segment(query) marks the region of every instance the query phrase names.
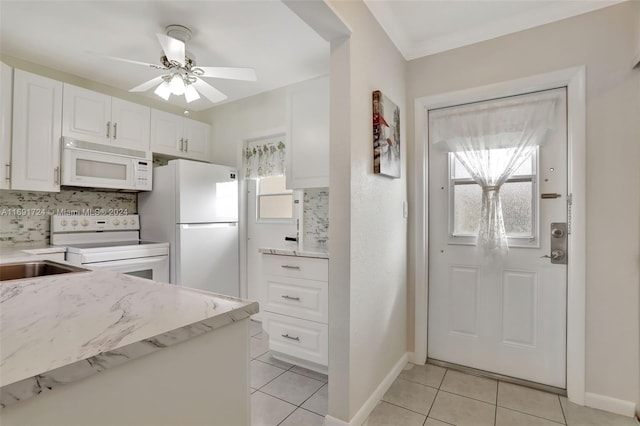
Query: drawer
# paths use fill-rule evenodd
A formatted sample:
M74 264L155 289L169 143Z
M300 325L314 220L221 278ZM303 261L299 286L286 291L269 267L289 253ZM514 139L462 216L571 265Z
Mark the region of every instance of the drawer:
M294 357L313 362L324 366L328 365L328 325L277 314L266 311L263 323L265 330L269 336L269 349Z
M328 260L326 259L299 257L266 254L262 254L262 270L264 275L274 275L323 281L328 281Z
M328 286L326 281L320 281L299 279L269 275L265 277L266 279L266 301L263 310L275 313L287 315L309 320L326 323L328 322Z

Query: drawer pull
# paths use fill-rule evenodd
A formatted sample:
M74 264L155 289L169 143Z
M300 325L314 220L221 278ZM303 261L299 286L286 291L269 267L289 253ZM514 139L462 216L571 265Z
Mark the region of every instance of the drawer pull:
M281 265L282 268L296 270L300 270L300 268L299 266L285 265Z
M290 336L287 334L282 334L282 337L292 340L298 341L299 343L300 339L299 337L294 337Z
M282 295L281 297L288 300L300 301L300 298L298 297L294 297L286 295Z

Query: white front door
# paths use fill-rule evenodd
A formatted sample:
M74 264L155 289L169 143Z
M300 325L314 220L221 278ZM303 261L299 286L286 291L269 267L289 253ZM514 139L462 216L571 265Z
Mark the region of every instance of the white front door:
M566 389L566 333L567 267L562 264L552 264L547 256L551 253L551 223L567 223L567 158L566 91L562 89L562 103L557 108L556 127L545 144L503 185L501 192L505 225L509 238L509 253L500 259L486 257L476 246L474 235L477 229L482 190L470 178L462 166L450 154L429 150L429 209L428 358L461 365Z

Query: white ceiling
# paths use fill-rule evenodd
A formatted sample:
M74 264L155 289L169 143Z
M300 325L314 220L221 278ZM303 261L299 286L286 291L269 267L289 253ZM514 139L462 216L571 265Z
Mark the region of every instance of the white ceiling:
M123 90L127 90L163 73L143 66L109 60L98 55L115 56L150 63L159 63L161 49L155 35L171 24L185 25L193 31L193 39L186 44L201 66L234 66L256 68L258 82L249 82L215 79L206 79L229 97L228 102L328 73L329 67L329 45L279 0L210 0L206 1L170 0L145 0L131 1L99 0L69 1L47 0L36 1L1 0L0 21L0 53L69 73ZM407 60L413 59L485 40L615 4L622 0L363 0ZM204 99L186 104L183 97L171 96L170 103L194 111L209 109L213 105ZM159 100L151 88L145 95Z
M231 66L256 68L258 82L250 82L216 79L206 80L228 96L228 102L328 73L329 61L329 45L279 0L241 1L104 1L24 1L2 0L0 22L0 47L3 54L69 73L117 88L127 90L163 73L147 67L110 60L88 52L125 58L154 64L159 63L161 48L155 34L162 33L167 25L178 24L189 27L193 33L191 41L187 43L187 49L195 55L198 64L202 66ZM214 106L202 98L187 105L194 112ZM187 107L183 97L172 96L169 102L181 107ZM152 88L146 95L159 101Z
M406 59L410 60L501 36L574 16L619 3L626 0L383 0L364 0L367 6Z

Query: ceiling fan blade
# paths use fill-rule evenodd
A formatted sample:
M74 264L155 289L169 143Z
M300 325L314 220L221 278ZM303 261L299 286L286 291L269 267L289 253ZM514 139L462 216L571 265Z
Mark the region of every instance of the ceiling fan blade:
M165 67L160 65L137 61L124 58L106 55L104 55L94 52L86 52L93 55L108 59L115 60L119 61L133 64L140 65L157 69L161 69L163 70L168 69Z
M193 84L196 90L203 95L213 103L220 102L228 98L227 96L207 83L202 80L198 78Z
M164 81L162 76L158 76L139 85L129 90L129 92L143 92L150 89L151 88L158 85Z
M185 43L177 39L168 36L163 34L158 33L157 37L168 60L177 62L181 65L184 65L185 59Z
M257 77L254 69L250 68L222 67L202 67L198 66L198 68L205 72L200 77L209 77L214 78L229 79L249 81L256 81Z

